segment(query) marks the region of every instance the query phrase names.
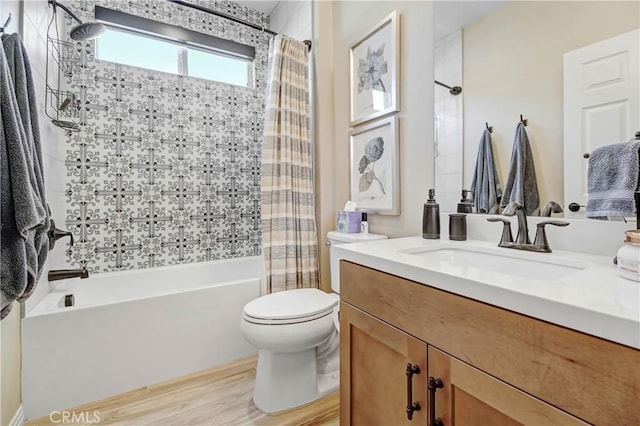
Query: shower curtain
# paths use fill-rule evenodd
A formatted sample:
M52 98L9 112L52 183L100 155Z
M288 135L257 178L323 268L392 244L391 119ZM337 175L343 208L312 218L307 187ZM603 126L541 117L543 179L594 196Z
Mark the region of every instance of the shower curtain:
M263 235L263 248L266 265L267 289L268 293L297 288L318 287L318 253L314 201L313 169L309 106L309 88L307 46L301 42L277 34L271 42L270 46L264 136L262 154L261 191L261 211Z

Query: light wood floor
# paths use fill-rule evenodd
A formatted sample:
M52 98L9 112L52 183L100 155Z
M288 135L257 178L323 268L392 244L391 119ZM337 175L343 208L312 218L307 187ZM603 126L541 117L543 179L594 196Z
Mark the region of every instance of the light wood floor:
M81 417L84 412L86 424L113 425L143 425L218 426L253 425L257 426L274 425L339 426L339 393L335 392L313 403L297 409L271 416L261 413L252 403L252 392L255 379L256 357L250 357L226 365L160 384L147 387L68 410ZM27 426L54 424L48 416L26 422ZM61 425L59 417L54 417L54 421ZM95 421L97 415L101 421ZM76 421L74 425L83 424Z

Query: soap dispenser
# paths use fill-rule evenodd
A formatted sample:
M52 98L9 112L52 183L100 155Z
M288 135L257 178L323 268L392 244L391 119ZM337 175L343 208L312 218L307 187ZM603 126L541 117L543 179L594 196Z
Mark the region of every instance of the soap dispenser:
M428 198L427 202L424 204L423 215L422 236L426 239L440 239L440 218L439 205L435 199L435 189L429 189Z
M473 191L463 189L462 192L462 197L460 203L457 204L457 212L460 213L472 213L473 211L473 202L471 199L467 198L469 194L469 193L473 194Z

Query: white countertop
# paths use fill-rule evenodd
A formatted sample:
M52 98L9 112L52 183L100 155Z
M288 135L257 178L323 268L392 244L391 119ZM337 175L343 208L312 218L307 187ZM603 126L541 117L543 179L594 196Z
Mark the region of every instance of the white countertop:
M333 247L332 255L368 267L470 298L635 348L640 349L640 283L620 277L610 257L556 250L552 253L537 253L498 247L495 242L472 240L457 242L446 239L428 240L418 236L361 243L337 245ZM577 265L584 268L563 277L552 277L541 279L514 276L505 269L506 273L478 268L454 266L445 261L410 253L415 251L441 249L471 249L476 251L555 264Z

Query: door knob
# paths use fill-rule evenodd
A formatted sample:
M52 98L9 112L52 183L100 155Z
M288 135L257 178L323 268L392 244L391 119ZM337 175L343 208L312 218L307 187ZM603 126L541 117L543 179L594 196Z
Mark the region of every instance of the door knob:
M570 203L568 207L570 211L575 212L579 211L580 209L580 208L584 207L584 205L580 205L577 203L574 202Z

